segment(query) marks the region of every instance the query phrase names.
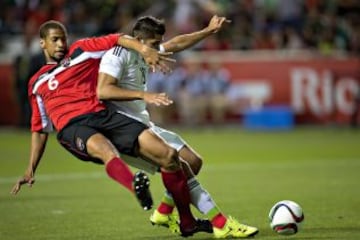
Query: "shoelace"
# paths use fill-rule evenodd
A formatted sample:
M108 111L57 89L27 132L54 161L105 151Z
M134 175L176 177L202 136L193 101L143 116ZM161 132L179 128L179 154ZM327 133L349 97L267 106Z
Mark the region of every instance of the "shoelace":
M232 217L229 217L230 223L231 223L230 226L232 229L237 229L241 231L242 232L246 232L248 228L247 226L238 222L238 220Z

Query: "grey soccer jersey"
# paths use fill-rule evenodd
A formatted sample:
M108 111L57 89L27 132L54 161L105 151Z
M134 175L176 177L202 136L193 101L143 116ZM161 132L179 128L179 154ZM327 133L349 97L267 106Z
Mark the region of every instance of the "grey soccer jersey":
M146 85L147 75L149 68L145 61L139 53L129 49L120 46L116 46L106 52L101 61L99 71L107 74L117 79L117 85L122 88L141 91L146 91ZM128 101L112 101L117 107L120 112L128 116L136 119L148 125L150 124L149 114L146 108L146 103L142 100L132 100Z
M99 72L105 73L117 79L117 85L122 88L141 91L146 91L146 87L147 73L149 69L140 54L134 51L118 46L109 50L108 50L102 58L100 65ZM149 114L146 108L146 102L142 100L132 100L130 101L113 101L111 102L117 106L119 112L136 119L149 126L152 131L172 147L178 151L183 147L186 143L180 136L173 132L154 125L150 120ZM134 167L145 170L149 173L153 174L157 171L158 167L156 164L146 161L140 161L136 158L122 154L123 159L129 164ZM160 44L160 51L164 51L164 50Z
M100 65L99 72L105 73L117 79L117 85L122 88L141 91L146 91L146 81L149 69L141 55L134 51L118 46L107 51L102 58ZM146 109L146 102L142 100L132 100L130 101L112 101L118 109L118 111L128 116L136 119L149 126L152 131L172 147L178 151L187 143L179 136L175 133L157 126L150 121L150 117L148 112ZM130 157L132 156L123 155L123 159L129 164L134 167L145 170L149 173L154 174L157 170L159 166L151 162L146 161L140 161L136 158Z

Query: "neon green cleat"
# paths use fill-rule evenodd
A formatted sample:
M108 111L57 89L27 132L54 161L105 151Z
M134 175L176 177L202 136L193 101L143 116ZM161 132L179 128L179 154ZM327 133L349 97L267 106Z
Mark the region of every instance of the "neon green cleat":
M214 237L218 239L225 238L245 238L255 236L259 231L257 228L245 225L238 222L235 218L229 217L224 227L221 229L214 227L213 229L214 233Z
M178 215L174 213L168 214L163 214L161 213L157 210L156 210L151 214L150 219L150 221L152 225L162 226L168 228L174 234L180 234L179 219Z

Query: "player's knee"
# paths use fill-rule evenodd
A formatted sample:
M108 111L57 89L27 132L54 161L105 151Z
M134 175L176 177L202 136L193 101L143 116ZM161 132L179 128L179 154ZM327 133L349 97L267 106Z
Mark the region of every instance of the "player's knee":
M170 147L168 147L164 158L162 162L162 167L167 170L171 171L175 171L179 169L180 169L180 165L179 158L178 154L176 150Z
M192 154L192 155L186 157L183 159L187 162L191 169L194 175L196 175L200 172L203 162L202 158L196 154Z
M202 167L203 161L201 157L196 157L192 160L194 161L191 161L190 166L194 174L197 175L200 171Z

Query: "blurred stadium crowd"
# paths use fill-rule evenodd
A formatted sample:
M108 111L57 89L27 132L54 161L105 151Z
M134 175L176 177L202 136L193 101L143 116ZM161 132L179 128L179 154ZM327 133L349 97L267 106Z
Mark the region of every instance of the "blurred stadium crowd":
M197 48L202 50L253 49L291 49L312 48L328 54L334 49L339 49L354 54L360 54L360 1L354 0L171 0L167 1L157 0L105 0L101 1L93 0L2 0L0 12L0 32L2 36L22 34L26 31L31 31L37 33L38 26L47 19L55 19L63 22L68 28L70 33L76 36L84 36L99 35L120 30L125 31L129 29L133 20L139 15L150 14L163 18L167 21L168 31L169 36L192 31L203 27L213 13L226 16L232 20L231 26L221 33L205 41Z
M63 22L68 29L71 39L101 35L118 31L129 33L134 22L138 16L152 15L166 20L167 31L164 38L199 30L206 26L211 16L215 14L225 16L232 21L225 29L194 46L192 50L210 51L243 50L310 50L325 55L330 55L334 52L341 52L350 56L360 56L360 1L356 0L167 0L138 0L134 1L126 0L2 0L0 11L0 53L9 49L6 44L14 39L22 39L24 48L15 61L17 94L21 108L20 112L23 116L22 125L27 125L29 117L29 109L26 102L26 81L35 70L30 65L35 63L42 64L39 58L25 59L32 40L37 39L39 26L46 20L53 19ZM170 81L162 81L165 76L160 73L150 74L149 91L165 91L178 103L171 108L149 108L156 123L166 123L175 116L184 124L201 124L209 120L209 113L214 123L221 123L228 119L232 108L228 93L231 77L228 71L220 64L209 62L204 64L187 62L186 56L178 60L177 67L169 77Z

